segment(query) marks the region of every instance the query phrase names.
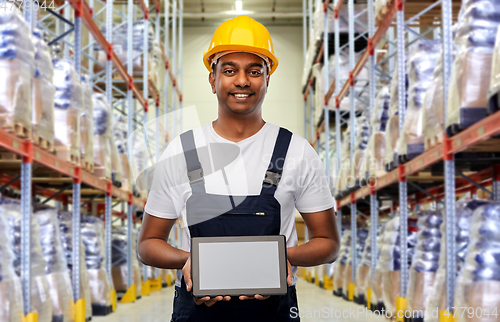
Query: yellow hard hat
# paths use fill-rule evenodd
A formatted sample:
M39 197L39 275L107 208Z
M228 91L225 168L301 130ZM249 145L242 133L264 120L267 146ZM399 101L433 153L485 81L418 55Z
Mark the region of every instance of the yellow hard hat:
M278 57L275 56L271 38L269 31L262 24L247 16L242 15L229 20L223 23L216 29L209 46L208 51L204 53L203 58L204 63L207 69L212 72L210 64L210 57L216 53L224 51L238 51L253 52L267 56L272 61L270 75L275 71L278 65Z

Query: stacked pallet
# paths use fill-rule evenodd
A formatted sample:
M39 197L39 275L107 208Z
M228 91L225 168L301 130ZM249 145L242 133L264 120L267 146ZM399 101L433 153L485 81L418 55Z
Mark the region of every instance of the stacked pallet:
M20 137L31 138L32 132L31 120L32 110L32 103L31 86L35 70L35 51L30 34L25 32L30 28L19 13L15 11L9 12L3 9L0 18L0 37L2 41L0 43L0 70L2 74L0 78L0 127L7 129Z

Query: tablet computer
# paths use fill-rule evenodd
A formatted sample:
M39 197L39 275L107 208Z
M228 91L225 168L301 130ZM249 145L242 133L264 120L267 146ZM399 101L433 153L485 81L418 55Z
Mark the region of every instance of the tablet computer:
M198 237L192 238L191 247L191 256L193 291L195 297L214 296L238 296L243 295L252 296L256 294L265 295L282 295L287 294L287 273L286 240L284 235L270 236L219 237Z

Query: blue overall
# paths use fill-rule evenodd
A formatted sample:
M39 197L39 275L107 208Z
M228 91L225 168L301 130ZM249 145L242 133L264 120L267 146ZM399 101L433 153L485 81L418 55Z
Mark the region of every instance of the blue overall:
M206 193L203 177L203 172L197 154L192 131L184 132L180 137L187 165L188 175L193 195L186 201L186 214L191 237L240 236L273 235L279 235L281 218L280 213L280 204L274 197L281 175L285 159L292 135L290 131L280 128L271 159L262 187L260 195L250 196L238 196L216 195ZM288 287L288 295L272 296L266 300L240 300L236 297L232 297L230 301L222 301L215 303L211 308L204 305L195 305L192 292L187 292L185 283L182 277L181 287L175 287L174 308L172 318L172 322L199 321L210 321L219 322L230 321L241 322L299 321L297 298L295 286Z

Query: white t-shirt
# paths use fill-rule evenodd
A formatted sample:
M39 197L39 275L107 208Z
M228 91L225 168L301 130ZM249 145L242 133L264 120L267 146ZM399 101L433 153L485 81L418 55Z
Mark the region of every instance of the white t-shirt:
M265 173L269 164L279 130L278 126L267 123L254 135L237 143L227 140L216 133L211 123L192 131L204 173L205 189L210 194L243 196L260 194ZM280 234L286 236L288 247L297 246L298 242L295 226L295 208L301 213L311 213L325 210L334 207L334 200L329 190L323 165L317 153L306 140L297 134L293 134L285 160L282 177L274 196L281 205L281 223ZM177 219L185 210L186 201L192 193L187 174L186 164L180 138L176 137L167 147L155 169L153 183L145 208L146 213L160 218ZM211 153L215 144L230 144L227 155L234 155L234 159L221 170L214 168L214 163L221 163ZM190 251L190 229L183 229L181 249ZM294 275L294 285L297 281L296 267L292 267ZM179 269L176 284L180 285L181 272Z

